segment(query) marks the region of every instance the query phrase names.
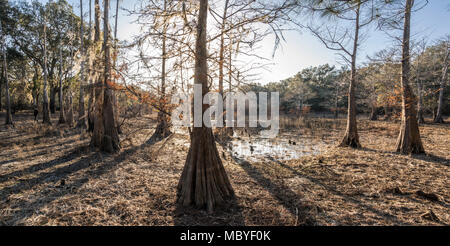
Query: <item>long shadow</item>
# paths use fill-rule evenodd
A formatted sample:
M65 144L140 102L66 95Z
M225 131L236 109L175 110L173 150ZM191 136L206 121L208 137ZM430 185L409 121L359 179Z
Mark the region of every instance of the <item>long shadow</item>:
M28 160L32 158L37 157L48 154L49 152L48 150L44 150L27 156L11 159L3 161L0 162L0 166L6 164L13 162ZM58 146L63 146L60 148L50 150L52 151L60 151L61 149L65 149L64 145L75 142L75 140L71 140L62 143L54 144L56 145L44 146L43 146L38 149L45 149L52 148ZM25 153L31 152L36 150L36 148L34 149L20 152Z
M4 165L10 163L20 161L27 160L31 158L38 157L49 153L46 151L40 151L38 152L28 156L16 158L5 160L0 162L0 165Z
M426 161L441 165L448 167L450 167L450 159L446 159L446 158L427 153L425 154L413 154L408 156L411 157L414 159ZM361 150L378 153L391 154L407 157L407 155L402 154L394 151L378 150L367 148L361 148Z
M88 157L84 157L77 161L71 164L57 169L51 172L41 173L37 177L29 179L22 180L13 186L5 187L0 190L0 200L7 201L12 195L21 193L22 191L29 190L36 186L40 184L49 183L54 183L57 181L65 178L71 174L86 168L92 164L89 161L93 155L89 155ZM50 167L59 163L63 163L63 160L69 160L78 157L69 155L59 158L59 162L50 161L41 165L43 167Z
M249 176L253 178L259 185L263 187L272 194L272 196L279 200L284 207L289 210L292 215L297 216L297 221L299 221L299 225L316 225L317 223L316 219L311 216L310 212L312 208L308 205L300 203L302 197L294 192L288 187L283 184L277 184L273 183L270 179L266 178L258 169L254 167L247 161L243 159L238 158L232 155L233 160L241 166Z
M321 186L332 193L343 198L345 200L351 202L368 210L397 224L405 225L409 225L409 224L399 220L394 216L387 212L384 212L376 209L371 206L366 204L361 201L343 193L325 184L321 181L317 179L299 172L291 167L279 161L272 158L269 159L276 163L282 167L289 170L296 175L300 177L305 178L309 180L317 185Z
M8 174L2 175L0 175L0 183L4 182L11 178L28 175L29 174L47 169L60 164L71 161L76 158L78 157L77 150L78 152L80 146L76 148L68 154L50 161L36 164L24 169L15 171ZM27 159L31 157L40 156L38 155L34 155L26 158L20 158L23 159ZM45 150L44 154L48 153Z
M91 170L87 171L88 174L75 180L67 186L60 187L60 189L44 190L34 195L39 198L33 201L27 201L21 200L18 205L13 208L16 212L13 216L16 225L21 223L21 220L25 219L33 215L37 211L48 204L66 195L71 193L81 187L90 180L100 176L114 169L129 156L135 153L139 149L143 146L137 146L131 149L125 150L116 157L114 162L106 163ZM0 191L0 198L3 203L8 203L8 196L12 194L17 194L24 190L32 188L34 186L47 182L53 182L64 179L71 174L84 169L91 167L92 165L100 162L102 158L96 158L94 157L101 154L96 152L82 158L76 162L49 173L45 173L34 179L28 180L29 185L22 189L19 184L12 187L6 188ZM3 217L3 223L8 224L5 219ZM44 197L45 199L38 199Z
M450 167L450 159L442 158L444 157L437 156L430 154L426 154L424 155L412 155L411 157L415 159L431 162L433 162L437 164L443 165L447 167Z

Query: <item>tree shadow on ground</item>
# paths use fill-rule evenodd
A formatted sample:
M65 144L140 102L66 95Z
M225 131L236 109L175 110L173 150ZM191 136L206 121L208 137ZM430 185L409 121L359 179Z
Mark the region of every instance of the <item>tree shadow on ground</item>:
M450 159L448 159L428 153L424 154L417 154L405 155L398 152L392 151L379 150L367 148L365 147L366 148L361 148L361 150L370 152L387 154L391 154L406 157L410 157L414 159L419 160L430 162L448 167L450 167Z
M90 180L100 176L116 168L129 156L133 154L142 147L142 145L125 150L116 156L113 162L104 163L102 153L92 151L86 156L73 163L50 172L39 174L37 177L21 181L15 185L0 190L0 200L4 206L9 204L12 195L21 193L23 191L31 189L40 184L48 183L47 189L42 189L33 195L36 199L29 201L22 199L13 205L14 214L10 216L5 216L0 219L0 224L11 225L18 225L23 224L23 220L30 217L48 204L71 193L81 187ZM87 154L72 152L67 155L52 161L45 163L41 163L39 167L47 167L54 166L65 161L74 159ZM103 165L94 166L92 170L87 170L86 175L74 180L67 184L55 186L58 182L65 179L70 175L82 170L86 169L103 161Z
M296 217L297 225L304 225L309 226L318 224L316 220L315 216L318 210L324 211L322 209L312 205L303 203L303 197L300 196L285 185L281 183L277 184L270 179L265 177L258 169L253 166L247 161L239 158L232 155L232 159L239 165L244 169L244 171L262 187L271 193L274 198L278 199L281 204L294 216Z
M399 225L409 225L404 222L399 220L393 215L387 212L381 211L368 204L364 203L364 201L359 200L349 195L345 194L330 186L326 184L318 179L305 174L300 172L289 166L279 161L269 157L271 161L290 171L297 176L303 178L307 179L313 183L322 187L328 191L340 197L346 201L350 202L367 210L377 215L395 223Z

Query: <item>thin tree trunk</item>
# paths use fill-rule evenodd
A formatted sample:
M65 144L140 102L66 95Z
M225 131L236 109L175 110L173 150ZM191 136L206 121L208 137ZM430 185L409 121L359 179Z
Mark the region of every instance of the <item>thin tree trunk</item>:
M3 79L5 82L5 86L6 106L6 111L5 124L8 125L13 125L13 123L11 111L11 102L9 90L8 72L7 67L7 62L6 55L7 57L6 50L6 39L0 22L0 31L2 40L1 41L3 57L3 64L2 69L3 67L2 75L3 73Z
M43 117L43 123L51 125L51 121L50 114L48 98L48 85L47 56L46 31L47 33L46 21L46 17L44 17L43 38L43 54L44 58L43 67L44 78L43 91L43 111L42 109Z
M447 46L444 60L442 74L439 93L438 106L436 116L434 119L434 123L444 123L442 114L444 105L444 96L445 86L448 75L448 70L449 62L448 62L450 50L448 46Z
M92 50L90 47L88 57L88 68L89 84L90 92L89 90L88 109L88 130L89 132L93 132L94 126L94 99L95 91L93 83L93 79L94 75L92 67L93 65L90 60ZM89 0L89 44L91 44L92 40L92 2L93 1Z
M234 192L228 178L219 155L211 128L207 128L202 122L202 127L194 127L192 132L191 143L184 169L178 185L178 203L184 206L195 206L199 208L205 208L211 213L216 206L221 204L234 196ZM202 89L202 96L206 95L209 91L208 85L207 52L206 42L207 30L208 0L200 0L200 7L198 16L195 64L195 84L201 85ZM202 112L206 111L208 105L203 104Z
M167 115L161 110L166 110L166 97L166 63L167 59L166 44L166 35L168 24L165 24L163 28L162 43L162 62L160 96L159 105L160 109L158 113L157 120L158 124L154 133L148 142L151 143L162 140L167 137L171 134L169 121ZM164 0L164 13L167 9L167 0Z
M69 91L67 94L67 110L66 123L71 127L73 126L74 122L73 104L73 99L72 92Z
M406 0L405 13L402 50L402 76L401 80L402 100L402 121L399 136L397 142L397 152L405 154L413 153L417 154L425 152L421 141L419 128L416 116L417 114L415 108L415 97L409 85L410 69L410 25L411 11L413 3L413 0Z
M224 75L225 53L225 31L227 20L227 16L229 5L229 0L225 0L221 26L220 46L219 53L219 92L223 99L224 93ZM219 133L219 138L228 137L233 133L231 132L225 128L223 133L223 129ZM224 124L224 119L225 118L221 117L222 124ZM226 104L222 106L226 108ZM223 112L226 113L226 109ZM231 38L230 41L231 43Z
M228 67L228 82L229 90L230 94L233 90L232 89L232 60L233 48L233 44L231 36L230 37L229 44L229 48ZM234 132L233 131L233 127L226 127L225 130L225 135L229 137L232 137ZM227 101L231 104L232 104L231 100ZM224 111L224 116L226 113L226 108ZM231 105L230 107L227 108L231 108Z
M35 63L34 62L34 67L35 73L33 77L33 87L32 91L33 97L33 105L35 109L38 109L38 99L39 89L37 83L38 83L39 75L39 69L37 64Z
M80 0L80 15L81 19L80 32L80 39L81 61L81 66L80 70L81 76L79 94L79 107L78 120L77 127L85 129L86 128L87 128L86 120L86 116L84 99L84 95L85 73L85 68L84 70L86 56L84 46L84 32L83 11L83 2L84 1Z
M63 67L62 65L63 61L62 57L62 53L61 49L59 50L60 62L59 81L59 100L60 106L59 104L60 109L59 122L59 124L63 124L66 122L65 117L63 99L63 90L62 86L63 76Z
M113 67L117 73L116 68L117 70L116 65L118 54L118 45L117 47L118 40L117 36L118 22L119 4L119 0L116 0L116 8L114 37L114 51L115 53L113 63ZM119 106L117 95L115 90L113 90L112 93L113 98L114 108L115 121L117 125L117 130L119 134L122 132L119 122L120 111ZM114 76L113 81L114 79L114 85L117 81L116 80L117 76Z
M4 81L3 76L4 78L3 69L3 64L2 67L0 79L0 113L3 109L2 100L3 94L2 96L3 83L3 79Z
M373 104L372 103L371 109L371 113L369 119L369 120L374 121L378 120L378 108Z
M359 25L360 13L360 5L359 3L356 10L355 27L355 34L354 38L353 51L351 59L351 76L349 89L348 102L348 107L347 124L346 131L342 140L339 146L341 147L345 147L360 148L361 146L359 141L359 137L357 129L357 125L356 114L357 112L355 95L356 79L356 61L358 45L359 33L360 23Z
M336 86L335 93L335 103L334 103L335 105L334 118L337 119L339 118L339 111L338 107L339 97L339 88L340 87Z
M224 75L224 59L225 47L225 29L226 25L227 15L229 0L225 0L224 6L224 10L222 18L221 29L220 43L219 60L219 92L223 97L223 91L224 85L223 87Z
M417 113L418 124L424 124L425 122L423 114L423 85L421 80L419 76L420 76L420 73L419 68L420 64L418 64L417 73L417 80L418 94Z
M50 106L49 104L50 112L51 114L55 114L56 112L56 101L57 87L53 86L51 86L50 91ZM52 79L49 80L52 81Z

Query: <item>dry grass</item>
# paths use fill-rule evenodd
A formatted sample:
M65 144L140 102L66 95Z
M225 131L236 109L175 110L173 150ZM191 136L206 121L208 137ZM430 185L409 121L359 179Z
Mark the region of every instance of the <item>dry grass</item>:
M150 137L155 122L146 118L131 119L124 128L122 152L114 155L101 154L89 148L89 135L78 130L56 126L57 118L52 126L46 127L32 122L33 116L29 113L16 115L16 126L13 130L0 127L0 224L9 225L450 225L450 125L426 125L420 129L428 156L405 156L392 153L397 134L398 123L360 121L360 132L363 149L358 150L334 148L344 124L341 120L332 127L324 120L314 119L315 123L302 123L302 128L290 129L282 134L299 142L318 139L325 144L322 154L289 161L279 161L272 157L263 162L253 163L234 158L228 151L218 147L224 158L224 164L236 193L236 200L213 214L191 209L182 210L176 206L176 188L184 163L189 145L188 136L179 133L167 140L153 145L142 144ZM305 124L314 124L308 129Z

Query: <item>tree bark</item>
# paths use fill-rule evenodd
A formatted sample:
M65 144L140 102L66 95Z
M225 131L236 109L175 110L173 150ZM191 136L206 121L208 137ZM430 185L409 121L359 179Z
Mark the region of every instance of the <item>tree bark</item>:
M374 105L372 105L371 108L371 113L369 119L369 120L374 121L378 120L378 108Z
M59 104L60 109L59 120L59 124L63 124L66 123L65 116L63 100L63 89L62 85L63 75L63 71L62 73L63 68L62 63L63 65L62 52L60 48L59 53L60 60L59 83Z
M360 15L360 5L359 3L356 10L355 27L355 33L353 47L353 51L351 55L351 76L349 90L348 101L348 105L347 124L346 131L342 140L339 146L341 147L345 147L360 148L361 146L359 141L359 137L357 129L357 122L356 115L357 111L356 106L355 92L356 82L356 61L358 45L360 23L359 25Z
M444 95L445 87L448 75L448 62L450 50L447 44L446 49L445 58L444 58L442 74L440 86L439 97L438 102L438 106L436 115L434 119L434 123L444 123L442 113L444 105Z
M55 86L51 86L50 91L50 106L49 104L50 112L51 114L55 114L56 112L56 101L57 87Z
M71 127L72 127L74 123L73 105L73 100L72 93L70 92L68 92L67 99L67 106L66 123Z
M94 136L96 132L95 126L101 127L97 133L102 133L102 135L93 137L93 142L94 146L99 147L103 151L110 152L108 153L116 152L120 150L120 141L117 130L117 126L115 122L114 112L114 108L112 90L110 83L111 75L111 71L109 33L109 27L108 23L109 17L109 0L104 0L104 45L104 70L103 85L104 89L102 102L103 102L101 115L96 116L96 124L94 127Z
M93 69L92 70L93 65L90 60L90 56L93 49L89 49L88 60L88 70L89 84L90 92L89 90L88 109L88 130L89 132L93 132L94 126L94 99L95 91L93 81L94 74ZM89 44L91 44L92 40L92 2L93 1L89 0ZM95 44L97 43L96 41Z
M405 154L412 154L410 153L419 154L425 152L421 141L419 128L416 116L417 114L415 108L415 97L409 85L410 71L410 25L411 11L413 4L413 0L406 0L405 11L403 35L402 52L402 75L401 79L402 101L402 121L399 136L397 142L397 152Z
M233 42L231 37L230 35L229 45L229 49L228 66L228 82L229 90L230 94L233 90L232 89L232 62L233 46ZM233 136L234 132L233 127L225 127L225 136L227 136L230 138ZM224 111L224 116L226 113L226 108ZM230 100L229 103L232 103Z
M103 110L103 85L101 80L101 76L96 71L100 69L97 64L101 64L101 57L96 55L95 60L93 64L94 81L93 92L94 93L93 100L93 131L92 129L93 134L91 138L91 145L99 148L102 144L102 137L104 133L103 118L102 120ZM99 0L95 0L94 5L95 3L95 18L94 16L95 23L95 27L94 42L96 46L100 41L100 9Z
M418 124L424 124L425 122L424 116L423 113L423 86L422 82L420 78L417 79L418 93L418 97L417 110L417 114ZM419 68L418 69L417 73L418 75L416 76L419 76ZM419 65L417 66L419 67Z
M47 28L46 17L44 17L43 38L43 54L44 58L43 65L44 80L43 89L43 111L42 109L43 117L43 123L51 125L51 121L50 114L48 98L48 85L47 56L46 33Z
M84 46L84 35L83 6L83 2L84 1L80 0L80 16L81 20L80 31L80 39L81 61L81 66L80 70L81 76L79 92L79 107L78 118L77 127L85 129L87 128L86 119L85 105L84 100L84 95L85 73L85 60L86 58Z
M118 22L119 4L119 0L117 0L116 3L115 23L114 36L114 52L115 52L113 64L114 69L116 69L116 63L118 55L118 48L117 44L118 40L117 36ZM114 108L114 113L117 130L119 134L122 133L121 127L119 123L119 119L120 113L118 100L117 95L115 90L112 91L112 92ZM114 76L114 83L115 85L116 81L117 76Z
M5 125L13 125L13 121L11 111L11 102L9 90L8 72L7 67L7 62L6 55L7 57L6 50L6 45L5 36L0 22L0 29L2 41L2 46L3 60L3 67L2 65L3 70L2 72L5 85L6 106L6 110Z
M215 207L223 203L234 196L234 192L228 178L219 155L211 128L207 128L202 122L202 127L194 127L192 132L191 143L185 166L178 185L178 203L184 206L194 206L198 208L205 208L211 213ZM208 5L208 0L200 0L200 7L198 16L195 64L195 84L200 84L202 87L202 95L208 94L209 90L208 86L207 51L206 45ZM203 103L202 113L209 107Z
M3 87L3 79L4 81L3 76L4 78L3 69L3 64L2 67L0 79L0 113L3 109L2 100L3 95L2 93Z

